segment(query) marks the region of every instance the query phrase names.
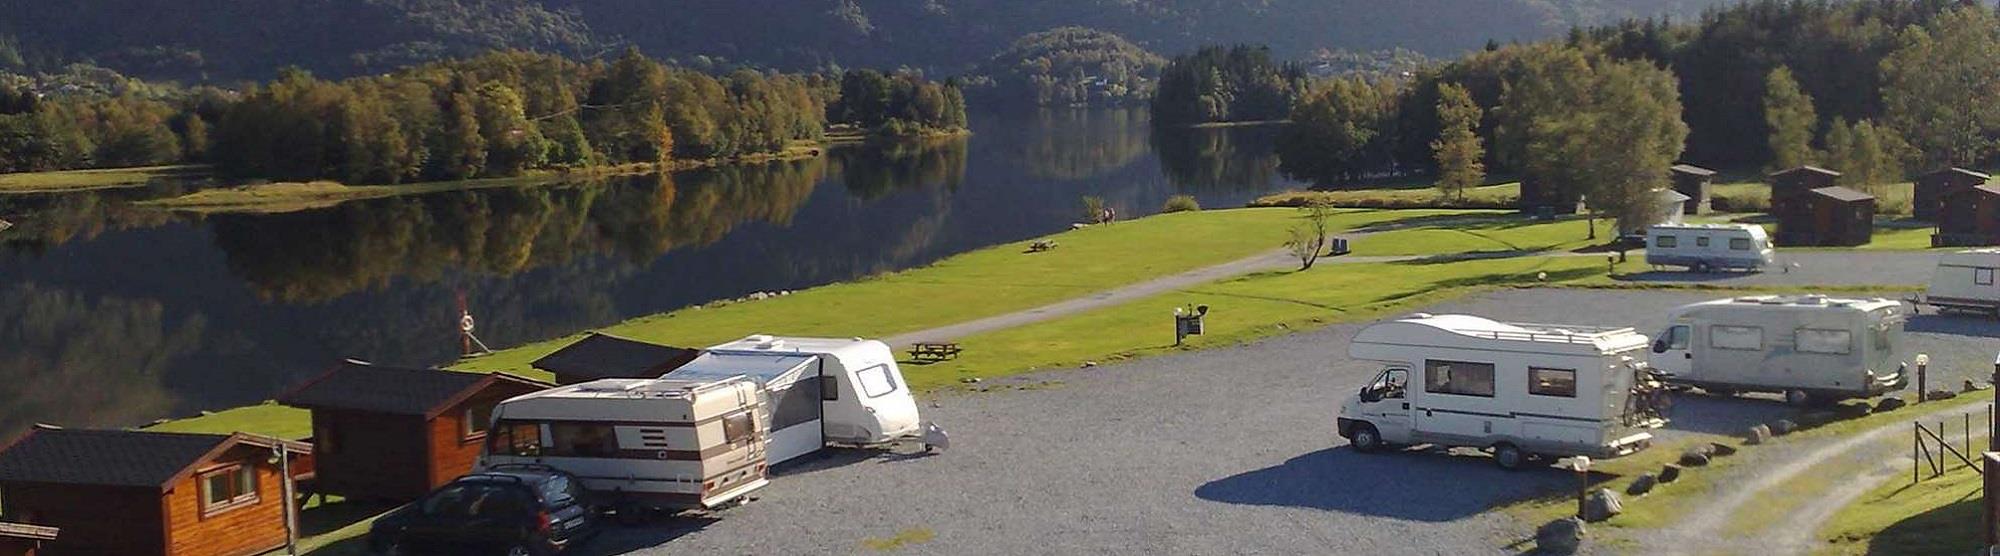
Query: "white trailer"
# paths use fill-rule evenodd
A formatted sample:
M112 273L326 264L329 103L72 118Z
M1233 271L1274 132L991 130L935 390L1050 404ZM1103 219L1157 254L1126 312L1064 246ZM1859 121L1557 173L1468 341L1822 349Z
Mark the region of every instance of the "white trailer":
M821 450L829 444L880 445L925 434L918 409L888 345L872 340L781 337L757 335L708 348L701 356L664 376L669 379L706 380L745 375L759 384L770 409L764 428L769 431L769 461L774 465ZM926 439L926 444L938 444L936 439Z
M2000 249L1988 248L1961 251L1944 255L1940 259L1927 290L1917 301L1944 310L1960 310L2000 316L2000 285L1996 285L1996 271L2000 271Z
M1800 404L1872 396L1904 388L1906 382L1904 361L1900 357L1907 314L1899 301L1879 298L1847 299L1818 296L1788 296L1764 295L1715 300L1681 307L1671 314L1669 324L1653 341L1651 363L1670 383L1688 385L1716 393L1751 391L1783 393L1789 402Z
M546 465L574 474L600 505L624 508L642 507L673 510L714 508L740 501L743 496L767 485L765 410L757 383L741 376L710 380L604 379L536 392L505 400L495 407L485 449L476 467L483 469L525 464Z
M1389 445L1418 444L1488 448L1501 468L1516 469L1535 455L1617 457L1648 448L1653 436L1642 429L1665 424L1655 398L1660 393L1642 356L1648 339L1632 329L1505 323L1471 315L1420 315L1376 324L1360 331L1349 348L1350 358L1382 362L1385 366L1375 379L1343 404L1337 430L1357 451L1370 452Z
M1646 262L1654 266L1677 266L1700 272L1730 269L1756 270L1774 264L1775 253L1770 240L1762 227L1753 225L1695 224L1652 225L1647 232Z

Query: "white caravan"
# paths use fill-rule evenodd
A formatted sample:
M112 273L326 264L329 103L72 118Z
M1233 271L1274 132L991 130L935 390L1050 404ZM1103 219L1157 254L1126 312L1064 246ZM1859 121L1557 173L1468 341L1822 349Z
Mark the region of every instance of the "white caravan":
M712 508L741 500L742 496L767 484L765 409L758 384L741 376L714 380L603 379L522 395L503 401L495 407L479 470L525 464L550 466L574 474L602 505L617 507L645 507L675 510Z
M1907 316L1900 301L1885 299L1845 299L1820 296L1784 296L1768 295L1723 299L1683 306L1672 313L1667 328L1654 339L1651 362L1672 383L1690 385L1717 393L1756 391L1784 393L1789 402L1800 404L1870 396L1900 389L1905 385L1904 363L1899 356Z
M1996 285L1996 269L2000 269L2000 249L1987 248L1962 251L1943 255L1936 268L1927 291L1918 301L1942 309L1961 310L2000 315L2000 285Z
M1359 332L1349 348L1350 358L1384 362L1384 370L1355 396L1344 403L1336 426L1358 451L1369 452L1391 444L1424 444L1479 447L1491 450L1498 466L1515 470L1534 455L1616 457L1648 448L1653 436L1641 429L1665 424L1653 402L1660 393L1642 356L1648 339L1629 328L1617 328L1503 323L1476 316L1420 314L1373 325Z
M1775 260L1774 249L1762 226L1750 225L1695 224L1691 225L1656 225L1649 228L1646 263L1655 266L1677 266L1700 272L1728 269L1756 270L1773 264Z
M744 375L760 384L770 410L762 428L769 430L769 462L774 465L820 450L829 444L878 445L921 434L918 409L888 345L874 340L779 337L757 335L708 348L703 355L664 376L670 379L709 380Z

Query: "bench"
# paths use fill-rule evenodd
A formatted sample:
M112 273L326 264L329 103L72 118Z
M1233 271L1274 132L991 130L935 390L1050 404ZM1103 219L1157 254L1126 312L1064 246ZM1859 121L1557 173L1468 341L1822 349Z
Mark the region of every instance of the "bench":
M916 342L907 350L914 361L930 362L942 361L954 358L962 352L962 348L954 342Z

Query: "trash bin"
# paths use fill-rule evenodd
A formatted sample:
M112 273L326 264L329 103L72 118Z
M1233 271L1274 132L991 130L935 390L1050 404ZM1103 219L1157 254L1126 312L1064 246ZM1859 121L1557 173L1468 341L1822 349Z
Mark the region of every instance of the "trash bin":
M1330 254L1336 256L1345 255L1351 252L1348 239L1343 237L1332 238L1332 246Z

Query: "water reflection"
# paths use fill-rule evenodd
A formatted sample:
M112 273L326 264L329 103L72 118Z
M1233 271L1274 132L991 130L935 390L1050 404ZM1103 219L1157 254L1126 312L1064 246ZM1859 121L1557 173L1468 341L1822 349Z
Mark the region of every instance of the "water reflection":
M964 180L968 151L969 138L964 136L882 142L861 146L832 149L830 156L847 190L862 199L874 199L903 188L941 187L956 191Z
M1277 169L1279 161L1274 149L1275 140L1281 129L1277 124L1214 128L1156 128L1151 132L1152 148L1159 153L1163 170L1178 190L1189 192L1204 192L1238 190L1248 184L1266 184L1279 180Z

